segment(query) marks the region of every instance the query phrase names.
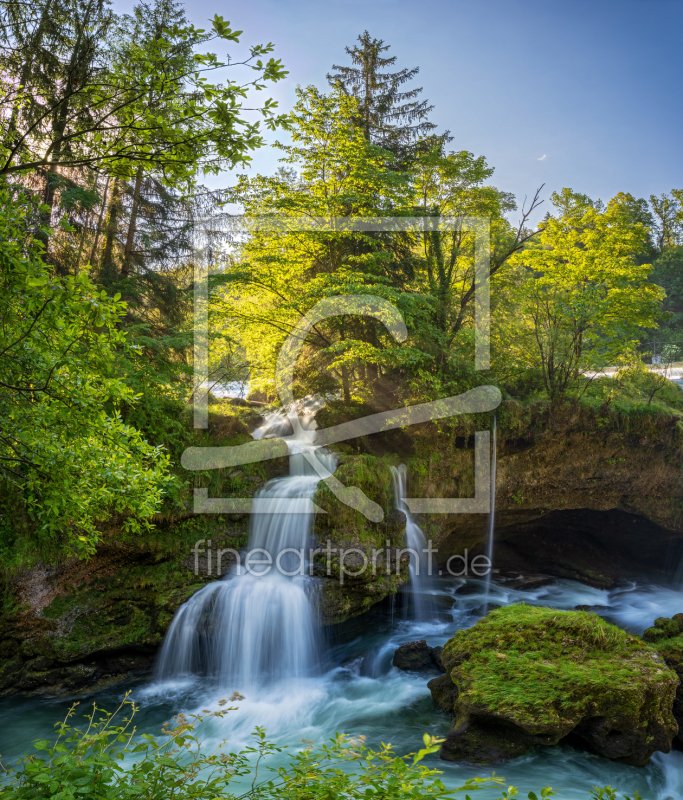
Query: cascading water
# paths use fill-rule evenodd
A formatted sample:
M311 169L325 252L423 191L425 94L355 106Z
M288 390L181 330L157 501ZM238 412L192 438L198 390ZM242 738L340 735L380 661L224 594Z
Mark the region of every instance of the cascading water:
M485 585L485 607L487 610L490 600L492 571L494 547L495 513L496 487L497 451L497 438L496 417L494 412L492 427L492 450L490 496L490 507L489 524L487 548L487 555L489 563L489 570L486 576Z
M430 576L429 561L426 553L427 541L421 529L414 521L405 502L407 494L407 468L403 464L398 467L392 467L394 498L396 507L406 515L406 547L411 550L409 567L410 575L409 589L413 607L413 613L416 619L421 620L428 619L434 610L427 593Z
M290 454L290 477L271 480L256 497L275 504L274 514L252 513L248 549L251 554L249 569L239 563L222 579L209 584L187 601L178 612L165 639L155 670L155 677L160 680L188 675L205 674L217 678L220 685L238 688L303 677L311 672L318 660L318 649L314 611L309 596L316 581L307 574L313 513L289 513L293 503L312 498L320 479L307 458L315 458L332 473L336 465L334 456L304 441L288 442ZM283 417L271 420L258 433L258 437L282 435Z

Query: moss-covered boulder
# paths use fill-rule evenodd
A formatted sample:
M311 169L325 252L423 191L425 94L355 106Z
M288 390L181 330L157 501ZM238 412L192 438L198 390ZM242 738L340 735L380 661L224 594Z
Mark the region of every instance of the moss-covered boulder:
M653 627L647 629L642 636L644 640L651 643L663 657L667 665L676 672L681 682L678 687L673 707L673 713L679 727L679 731L673 742L675 748L683 751L683 613L679 613L670 618L658 618Z
M443 759L455 761L487 762L520 755L536 745L555 745L569 737L605 758L633 765L646 765L654 751L668 752L678 729L672 710L679 677L650 645L587 612L561 612L553 609L519 605L498 609L467 630L460 631L445 645L442 660L456 692L449 692L443 681L430 687L439 706L452 702L453 723L440 752Z

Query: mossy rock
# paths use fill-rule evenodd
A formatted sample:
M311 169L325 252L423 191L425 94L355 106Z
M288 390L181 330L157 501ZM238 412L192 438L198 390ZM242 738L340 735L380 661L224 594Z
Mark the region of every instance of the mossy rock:
M470 629L458 632L446 645L441 659L458 693L453 705L454 722L441 751L442 759L457 761L491 762L501 758L517 756L538 745L555 745L570 736L579 738L590 750L615 761L638 766L647 764L654 751L668 752L678 729L672 710L679 678L651 646L588 612L563 612L547 608L517 605L495 610ZM443 706L443 687L439 686L437 701Z
M669 667L675 671L681 682L678 687L673 707L673 713L679 727L679 732L674 741L674 746L678 749L683 750L683 613L679 613L670 618L657 618L653 627L647 629L642 636L645 641L652 642Z
M392 544L401 544L406 522L402 514L392 522L393 492L391 467L382 459L367 455L341 455L334 477L347 488L355 487L383 510L385 519L381 522L373 522L366 516L338 499L324 482L320 482L313 501L327 513L316 515L315 532L319 539L346 540L358 541L379 547L383 547L388 536Z

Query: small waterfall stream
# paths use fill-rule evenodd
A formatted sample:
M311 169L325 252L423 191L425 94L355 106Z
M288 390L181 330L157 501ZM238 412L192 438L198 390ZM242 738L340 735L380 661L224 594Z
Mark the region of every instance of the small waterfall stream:
M276 502L276 512L269 514L252 513L248 549L252 554L249 571L238 563L220 580L210 583L194 595L179 609L165 638L155 669L156 680L203 674L218 680L220 685L237 689L304 677L314 669L319 657L317 626L309 596L316 581L307 575L308 560L314 513L287 513L293 501L312 498L320 479L305 456L317 458L331 473L336 468L335 456L302 441L288 442L290 453L290 476L267 482L257 497ZM259 437L282 435L283 419L270 420L259 432ZM273 565L268 568L268 557Z
M435 609L427 594L431 577L429 573L429 560L424 551L427 546L427 541L420 527L415 523L405 502L407 494L407 467L403 463L398 467L392 467L394 498L396 507L406 515L406 547L413 551L410 555L410 579L409 590L412 603L413 616L416 620L423 621L430 618Z
M489 570L486 576L485 585L485 610L488 610L491 592L491 580L493 568L495 519L496 483L497 455L497 435L496 416L494 412L492 427L492 446L490 488L490 504L489 525L487 547L487 555L489 562Z

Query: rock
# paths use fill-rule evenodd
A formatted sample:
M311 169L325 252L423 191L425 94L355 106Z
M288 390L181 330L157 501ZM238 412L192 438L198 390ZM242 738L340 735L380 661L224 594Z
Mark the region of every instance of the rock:
M458 596L476 594L482 594L482 589L481 584L477 583L465 583L455 589Z
M668 666L675 671L679 678L680 682L677 688L673 708L673 713L678 725L678 733L674 740L673 744L676 749L683 750L683 613L675 614L671 619L665 618L658 618L653 627L647 629L642 636L645 641L652 642Z
M437 646L433 648L431 654L433 663L440 672L445 673L445 668L442 661L443 646Z
M645 630L642 636L644 640L655 644L661 640L667 640L676 637L683 632L683 614L677 614L670 618L660 617L655 620L654 626Z
M382 535L390 539L398 537L400 539L405 531L406 523L406 516L404 512L398 509L393 509L384 515L383 521L377 524Z
M431 652L432 648L428 646L425 640L420 640L413 642L405 643L396 650L393 657L393 665L402 670L418 672L433 668L433 664Z
M437 669L442 672L444 671L443 665L441 659L442 647L431 648L424 639L419 641L409 642L402 645L395 651L392 664L400 670L419 672Z
M601 617L605 617L609 615L613 610L606 606L579 604L572 609L575 611L581 611L590 613L595 614Z
M457 694L451 695L444 680L428 684L435 702L444 709L452 702L453 724L441 749L442 759L485 763L520 755L537 745L554 746L570 735L583 741L589 750L615 761L638 766L646 765L654 751L668 752L678 729L672 710L679 678L652 647L594 615L583 612L563 612L547 608L516 605L495 610L470 629L460 631L446 644L441 658Z
M477 607L469 612L474 616L485 616L489 613L502 607L496 604L490 603Z
M430 680L427 685L432 695L432 698L436 705L444 711L453 714L454 710L454 706L458 696L458 690L448 675L442 675Z
M541 588L554 583L555 579L554 578L542 575L535 576L518 576L520 577L505 582L505 588L509 588L520 591L532 591L536 589Z

